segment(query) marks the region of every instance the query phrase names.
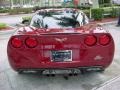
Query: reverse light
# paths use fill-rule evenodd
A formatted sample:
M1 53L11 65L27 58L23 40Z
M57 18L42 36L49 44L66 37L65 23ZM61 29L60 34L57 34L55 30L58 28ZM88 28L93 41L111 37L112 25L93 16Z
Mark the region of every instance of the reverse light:
M101 45L108 45L110 42L110 37L107 35L102 35L101 37L100 35L99 42Z
M26 39L25 43L27 47L32 48L36 47L38 43L36 39L34 38L29 37L29 38Z
M96 44L97 40L97 39L94 35L90 35L86 37L84 43L89 46L92 46Z
M18 38L13 38L11 42L12 46L16 48L20 48L22 45L22 41Z

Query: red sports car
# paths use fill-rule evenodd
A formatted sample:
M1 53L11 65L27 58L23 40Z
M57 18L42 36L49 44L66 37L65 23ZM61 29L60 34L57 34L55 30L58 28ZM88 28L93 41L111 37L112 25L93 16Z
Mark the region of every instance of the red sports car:
M88 70L103 70L109 66L112 62L114 54L114 42L112 37L110 33L102 28L100 25L90 24L88 19L86 15L81 11L76 9L66 8L63 8L59 9L45 9L37 11L35 15L33 16L31 21L30 26L19 28L16 32L10 39L8 43L7 54L8 52L8 59L11 66L16 72L30 71L32 70L37 71L54 70L58 69L61 70L65 69L66 70L78 69L82 72Z

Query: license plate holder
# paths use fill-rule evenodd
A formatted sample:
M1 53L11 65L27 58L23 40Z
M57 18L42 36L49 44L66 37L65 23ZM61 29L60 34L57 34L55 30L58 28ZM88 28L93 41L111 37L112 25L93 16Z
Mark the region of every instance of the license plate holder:
M72 50L54 50L56 51L51 51L52 55L52 59L50 59L54 62L68 62L72 61Z

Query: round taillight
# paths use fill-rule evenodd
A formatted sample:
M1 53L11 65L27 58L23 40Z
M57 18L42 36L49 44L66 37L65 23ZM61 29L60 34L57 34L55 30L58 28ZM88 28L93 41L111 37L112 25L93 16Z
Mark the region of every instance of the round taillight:
M18 38L13 38L11 42L12 46L16 48L20 48L22 45L22 41Z
M85 42L86 45L91 46L95 45L97 41L97 38L95 36L91 35L90 35L86 37L84 42Z
M107 35L102 35L101 37L100 35L99 42L101 45L108 45L110 42L110 37Z
M38 43L36 39L34 38L27 38L25 42L26 44L26 46L30 47L28 48L33 48L37 46Z

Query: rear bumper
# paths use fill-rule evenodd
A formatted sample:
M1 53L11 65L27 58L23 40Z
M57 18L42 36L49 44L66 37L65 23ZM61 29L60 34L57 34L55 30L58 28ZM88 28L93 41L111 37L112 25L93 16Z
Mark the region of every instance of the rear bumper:
M48 70L50 74L50 71L52 75L52 73L55 74L54 71L61 70L61 71L64 70L74 70L74 72L80 70L93 71L98 71L106 69L105 68L101 66L92 66L90 67L84 67L70 68L60 68L62 69L58 68L46 68L42 69L36 68L38 69L32 68L34 69L30 68L26 69L21 68L20 70L20 68L15 71L19 71L17 72L21 71L44 71ZM80 72L75 72L78 73Z
M75 55L73 61L67 62L52 62L49 57L45 58L47 57L41 57L36 54L34 56L34 53L30 52L32 53L28 53L20 51L14 52L11 50L9 54L8 52L8 58L11 66L14 70L21 69L61 69L68 68L66 69L71 68L78 68L89 67L100 66L104 68L108 67L111 63L112 63L113 59L114 52L110 52L106 50L106 54L105 51L103 54L103 50L99 49L99 51L92 50L91 52L83 51L83 53L81 49L81 53L83 54L77 55L73 54ZM96 56L100 56L99 55L104 58L97 57L96 59ZM32 56L30 55L32 54ZM41 55L40 53L39 55ZM91 54L88 54L89 53ZM77 57L79 58L76 58Z
M112 60L111 60L108 62L100 62L102 61L94 62L83 62L85 63L77 62L62 62L64 63L60 62L56 62L54 63L55 62L47 63L43 63L39 64L41 63L36 64L29 62L31 63L25 63L27 64L23 63L25 64L19 63L16 64L15 62L13 63L12 61L14 60L9 60L11 66L15 71L22 70L29 70L27 71L35 70L35 71L39 70L37 71L42 70L64 70L68 69L66 70L73 69L99 69L97 70L102 69L104 69L108 67L112 62ZM36 61L35 63L37 63Z
M101 53L98 54L101 55L105 58L103 58L100 60L95 60L96 54L96 53L91 54L93 55L89 55L89 54L85 56L78 59L74 59L73 61L69 62L52 62L47 58L46 58L42 60L42 57L40 60L40 58L35 56L33 57L29 56L31 55L30 53L28 57L27 55L27 57L23 55L23 53L21 54L20 52L20 55L18 51L16 54L16 56L13 52L12 54L10 53L8 54L8 58L11 66L14 70L23 69L29 70L32 69L37 69L35 70L40 69L62 69L77 68L86 68L95 67L99 67L99 66L103 68L106 68L112 63L113 59L113 54L109 55L108 56L109 52L106 54L102 53L102 50Z

